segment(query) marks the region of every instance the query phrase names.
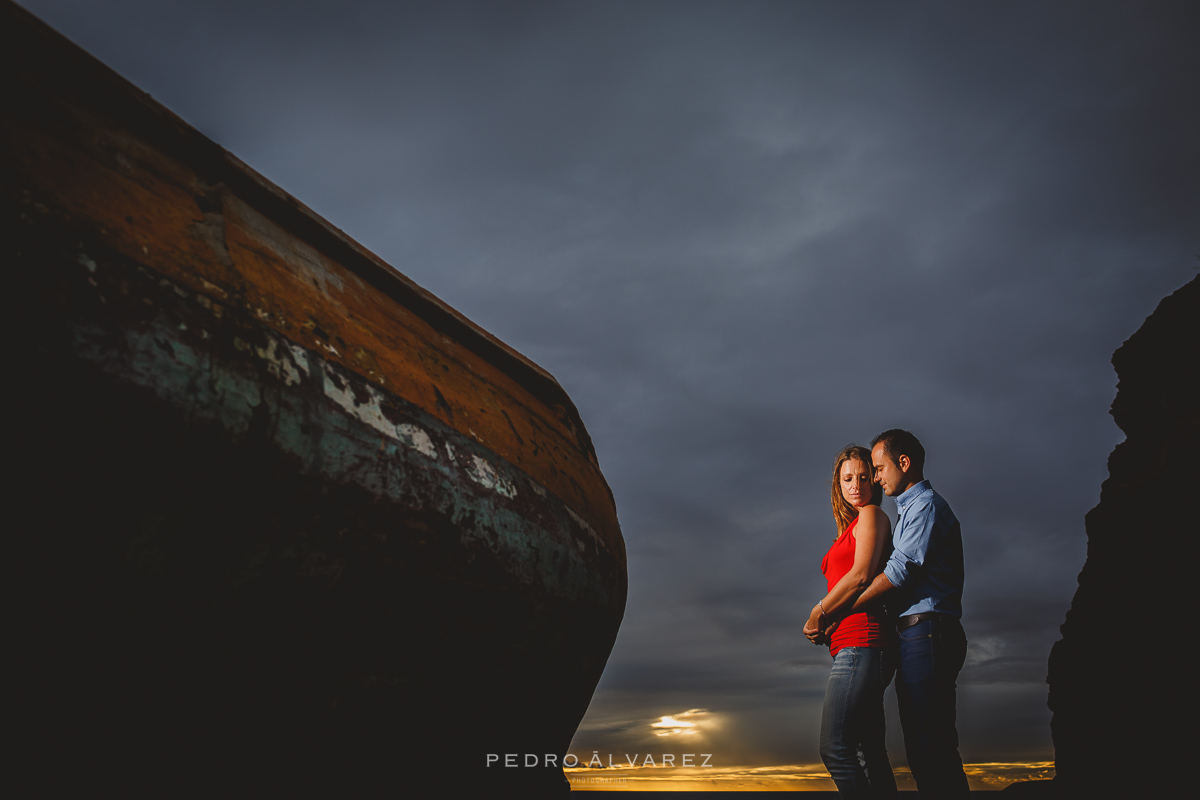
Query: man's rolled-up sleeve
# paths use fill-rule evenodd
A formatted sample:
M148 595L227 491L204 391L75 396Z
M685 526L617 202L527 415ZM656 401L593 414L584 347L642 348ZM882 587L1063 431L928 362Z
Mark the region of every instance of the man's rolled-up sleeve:
M894 550L883 570L889 582L895 587L900 588L913 579L924 567L933 533L934 519L933 507L931 503L927 503L911 509L903 527L898 531L893 544Z
M893 587L899 588L905 585L912 577L915 571L920 566L908 560L897 548L893 553L885 566L883 572Z

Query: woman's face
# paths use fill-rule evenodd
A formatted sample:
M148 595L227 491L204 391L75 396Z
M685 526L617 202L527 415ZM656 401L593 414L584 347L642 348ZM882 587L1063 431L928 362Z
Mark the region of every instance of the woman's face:
M873 480L871 466L857 459L849 459L842 464L839 476L839 482L843 496L853 507L860 508L866 506L871 502L873 494Z

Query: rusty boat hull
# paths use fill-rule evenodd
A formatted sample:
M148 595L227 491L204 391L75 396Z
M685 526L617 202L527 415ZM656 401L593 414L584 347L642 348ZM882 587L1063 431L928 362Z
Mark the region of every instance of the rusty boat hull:
M613 500L578 412L552 377L428 294L95 60L17 7L0 5L5 78L0 161L3 256L18 333L9 380L15 407L13 470L17 704L22 764L40 787L73 786L140 792L401 790L431 780L505 795L552 794L566 789L560 764L611 650L625 607L627 565ZM520 769L488 765L492 754L520 754Z

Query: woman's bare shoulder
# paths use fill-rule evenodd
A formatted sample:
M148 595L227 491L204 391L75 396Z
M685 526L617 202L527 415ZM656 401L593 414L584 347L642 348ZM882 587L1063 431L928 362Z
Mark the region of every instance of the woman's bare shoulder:
M879 506L873 505L868 505L860 509L859 508L860 526L865 522L874 526L877 530L890 531L890 520L886 514Z

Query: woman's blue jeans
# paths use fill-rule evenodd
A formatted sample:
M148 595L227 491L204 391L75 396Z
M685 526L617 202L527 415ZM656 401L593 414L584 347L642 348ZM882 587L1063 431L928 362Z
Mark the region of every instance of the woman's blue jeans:
M846 647L837 652L827 686L821 726L821 756L842 797L865 798L896 797L897 788L886 751L883 695L894 674L896 666L896 648Z

